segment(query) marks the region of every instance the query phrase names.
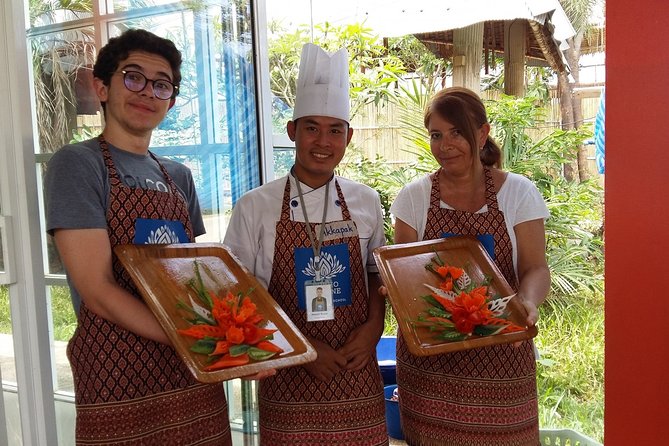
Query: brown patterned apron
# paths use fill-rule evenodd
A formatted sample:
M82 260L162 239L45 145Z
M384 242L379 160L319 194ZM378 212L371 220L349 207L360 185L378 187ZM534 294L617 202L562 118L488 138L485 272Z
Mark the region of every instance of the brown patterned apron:
M315 379L301 366L278 370L277 375L260 381L259 396L260 439L262 445L286 445L297 446L336 445L357 446L388 445L388 437L385 425L385 404L381 377L375 356L363 370L354 372L343 371L334 376L329 382L323 382ZM360 244L358 236L323 241L323 246L347 242L350 257L352 305L335 307L335 320L307 322L305 310L298 309L294 254L295 247L311 247L306 228L306 223L291 221L289 205L290 197L290 181L288 177L284 193L280 220L277 222L272 274L269 285L269 292L304 334L319 339L336 349L342 346L350 332L367 320L368 308L368 298ZM351 217L339 185L335 179L335 184L344 220L351 221ZM311 224L314 231L317 224Z
M403 338L398 336L397 374L402 425L405 438L409 445L434 446L537 446L539 442L535 359L532 341L525 341L517 348L507 344L432 356L418 357L409 352ZM518 289L512 258L512 246L503 215L499 209L491 172L486 167L485 176L487 213L477 214L456 210L440 208L439 170L433 178L424 240L441 238L444 232L467 235L492 234L494 239L495 262L513 288Z
M197 382L172 347L139 336L93 313L82 300L78 320L78 326L67 347L67 351L74 377L76 412L76 440L79 445L232 445L226 401L223 385L207 385ZM136 218L176 220L183 222L188 238L193 241L192 229L186 203L163 165L158 163L171 192L128 187L120 180L106 143L101 135L99 139L110 182L110 202L107 214L108 230L111 246L133 243ZM129 276L115 256L113 256L114 277L119 284L135 296L141 298Z

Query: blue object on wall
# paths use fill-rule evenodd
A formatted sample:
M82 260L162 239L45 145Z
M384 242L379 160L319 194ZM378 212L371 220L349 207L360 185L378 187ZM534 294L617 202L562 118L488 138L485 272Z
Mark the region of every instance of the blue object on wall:
M598 111L596 115L594 130L595 156L596 165L599 173L604 175L605 169L605 91L602 89Z

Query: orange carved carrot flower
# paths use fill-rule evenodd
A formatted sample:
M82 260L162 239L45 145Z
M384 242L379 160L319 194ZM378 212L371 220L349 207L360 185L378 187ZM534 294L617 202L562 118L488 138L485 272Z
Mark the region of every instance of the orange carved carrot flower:
M455 328L461 333L471 335L475 327L484 323L492 316L492 312L488 308L486 296L483 294L473 292L469 293L462 292L452 301L446 300L446 304L441 303L447 311L451 313L451 318L455 325Z
M436 338L449 341L462 340L474 335L483 336L520 331L525 329L506 319L504 308L491 310L491 302L497 300L492 295L487 283L479 284L474 284L463 268L455 267L444 263L437 253L432 261L424 267L441 278L438 288L427 285L433 292L422 297L431 305L428 310L420 315L416 324L427 327L436 334Z
M452 291L453 287L453 281L449 278L440 283L440 288L444 291Z
M266 322L262 314L258 313L256 305L249 296L241 293L236 296L229 291L216 293L205 289L200 273L199 264L194 261L195 279L191 280L188 285L194 291L200 302L190 307L180 301L178 306L188 312L192 317L189 321L191 327L176 330L180 334L197 340L191 347L192 351L207 355L209 364L204 370L210 371L247 364L252 361L258 361L268 359L283 352L281 348L270 341L277 330L265 328Z

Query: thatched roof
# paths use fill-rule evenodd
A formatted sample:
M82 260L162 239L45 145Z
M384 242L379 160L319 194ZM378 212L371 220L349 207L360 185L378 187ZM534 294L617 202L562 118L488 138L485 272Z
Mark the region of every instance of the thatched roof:
M539 64L549 64L554 70L562 71L566 69L563 56L558 43L553 37L550 23L541 24L535 21L521 19L526 23L526 56L529 60ZM453 30L439 31L413 34L437 56L445 59L453 57ZM484 21L484 50L501 54L505 52L504 26L505 22L501 20Z
M484 23L484 46L488 51L504 52L504 22L509 21L524 21L527 29L526 55L531 62L547 63L554 69L560 71L568 70L563 51L568 48L567 40L576 34L558 0L416 0L407 2L406 0L369 0L361 3L354 10L346 9L347 13L363 19L365 24L384 37L394 37L402 35L413 34L430 48L436 55L446 58L452 56L453 30L478 23ZM338 0L337 5L348 0Z
M538 65L547 65L557 71L567 70L562 52L560 42L554 38L554 28L550 21L540 22L533 20L523 20L526 24L526 55L529 64ZM424 45L438 57L445 58L451 58L453 54L453 29L449 30L419 33L414 34ZM500 54L505 53L504 20L489 20L484 23L484 51ZM590 54L604 51L605 47L604 38L604 28L592 28L585 32L581 45L581 54Z
M556 70L565 70L567 65L563 53L568 47L567 40L576 34L558 0L361 0L312 0L308 9L288 8L281 2L268 2L268 11L276 7L275 16L286 16L294 23L328 23L333 24L362 23L382 37L396 37L412 34L422 41L436 54L442 57L452 56L453 30L481 22L485 23L485 34L484 45L489 51L504 52L504 22L511 20L524 20L527 28L526 55L531 63L547 63ZM586 54L592 46L588 40L581 49Z

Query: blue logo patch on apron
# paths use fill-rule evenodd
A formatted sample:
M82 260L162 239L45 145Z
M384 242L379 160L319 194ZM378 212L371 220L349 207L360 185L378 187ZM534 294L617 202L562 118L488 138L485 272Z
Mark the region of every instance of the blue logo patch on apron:
M134 244L161 244L184 243L190 242L182 222L177 220L176 221L157 219L146 219L138 218L135 222L135 233Z
M321 271L321 280L326 279L332 282L332 298L335 307L352 305L351 290L350 261L347 243L331 245L322 247L320 255ZM305 282L310 281L314 281L316 276L316 271L313 258L313 249L309 247L302 248L298 247L294 249L295 270L298 298L298 305L301 310L306 310L306 303Z
M494 247L495 249L494 236L491 234L480 234L475 236L483 246L493 261L495 257ZM446 238L463 234L447 233L442 233L442 238Z

